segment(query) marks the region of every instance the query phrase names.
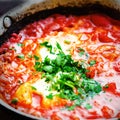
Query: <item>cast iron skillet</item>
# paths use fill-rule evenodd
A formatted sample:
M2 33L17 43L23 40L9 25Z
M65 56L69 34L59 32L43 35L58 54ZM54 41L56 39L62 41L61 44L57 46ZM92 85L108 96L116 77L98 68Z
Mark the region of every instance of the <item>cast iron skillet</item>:
M23 1L23 3L19 6L4 14L0 19L0 46L5 42L6 42L9 37L10 37L11 33L15 32L18 33L19 31L20 30L28 24L29 24L40 19L43 19L50 15L55 13L59 13L67 15L72 14L78 15L82 15L90 13L96 13L98 12L106 14L111 17L115 19L119 19L120 21L120 1L118 0L77 0L76 2L73 0L34 0L26 0L28 1ZM17 110L13 108L6 103L0 98L0 104L9 109L17 113L25 116L30 118L42 120L45 118L38 118L27 114Z

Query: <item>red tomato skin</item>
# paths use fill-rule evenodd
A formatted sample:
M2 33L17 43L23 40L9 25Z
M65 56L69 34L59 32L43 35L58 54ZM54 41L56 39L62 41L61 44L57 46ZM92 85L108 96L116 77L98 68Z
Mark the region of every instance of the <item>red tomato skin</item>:
M119 74L120 72L120 61L116 62L114 66L114 70L118 72Z
M55 111L51 116L51 120L62 120L56 113Z
M113 39L109 38L106 33L100 33L98 36L100 42L106 43L113 42Z
M89 17L91 17L91 21L97 26L108 27L110 24L111 23L108 17L105 16L100 14L94 14Z
M107 84L108 87L103 87L103 89L105 92L109 92L117 96L120 96L120 92L115 91L117 90L116 85L116 83L112 82Z
M108 87L103 87L103 90L109 92L114 93L116 90L116 84L113 82L107 84Z
M20 41L21 40L21 36L15 33L13 33L11 39L10 37L10 42L11 42L15 43Z
M98 35L97 34L93 34L93 36L91 38L92 41L97 41Z
M114 113L114 111L112 109L107 106L103 106L101 110L103 115L103 117L109 119L107 118L112 118L112 117Z
M64 15L60 15L56 14L54 15L55 19L55 22L59 24L61 27L62 28L66 26L67 19L66 18Z

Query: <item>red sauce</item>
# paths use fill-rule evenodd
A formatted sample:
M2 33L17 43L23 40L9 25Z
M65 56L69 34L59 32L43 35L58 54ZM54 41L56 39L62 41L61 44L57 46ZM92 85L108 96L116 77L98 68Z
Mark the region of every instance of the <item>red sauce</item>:
M17 34L13 33L9 39L9 41L3 44L0 49L0 93L5 101L12 106L16 108L21 109L25 112L32 115L40 117L48 118L52 120L57 120L68 119L72 120L89 119L98 119L106 118L104 119L115 118L120 118L120 109L119 104L120 106L120 72L120 21L111 18L105 15L101 14L93 14L82 16L76 16L72 15L68 16L57 14L55 14L43 20L40 20L28 25L24 28ZM70 111L65 110L61 110L64 106L73 104L72 103L60 98L56 98L55 101L49 101L43 102L43 95L37 94L34 90L28 89L30 90L25 93L32 99L32 103L25 98L26 101L22 101L15 104L11 104L11 100L16 96L16 92L20 87L24 83L29 81L33 82L40 78L41 75L37 74L35 68L34 70L35 60L31 55L37 54L37 50L35 50L39 48L39 41L42 40L48 36L57 36L62 31L65 35L68 34L79 36L80 46L82 48L88 53L90 59L86 59L89 64L92 59L96 61L95 65L87 67L88 72L87 76L96 80L102 85L102 92L98 95L87 101L92 105L92 109L87 109L82 106L76 107L74 110ZM74 47L76 48L72 48L71 52L73 59L78 59L76 60L84 59L85 55L83 58L77 58L79 50L78 51L79 45ZM75 92L77 95L77 90Z

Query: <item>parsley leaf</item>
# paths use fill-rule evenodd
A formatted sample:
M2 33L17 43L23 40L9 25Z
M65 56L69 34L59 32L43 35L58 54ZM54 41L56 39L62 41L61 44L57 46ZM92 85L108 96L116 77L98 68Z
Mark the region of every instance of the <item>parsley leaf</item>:
M39 57L35 55L34 56L35 60L39 60Z
M21 54L17 55L17 58L24 59L25 58L24 54Z
M46 71L44 72L52 73L53 69L54 68L50 65L46 65L44 66L43 66L42 70Z
M86 109L91 109L92 107L88 102L85 106Z
M40 43L41 46L45 46L47 48L49 48L47 49L51 52L49 53L52 53L52 46L49 42L45 41L46 42Z
M79 55L80 57L84 55L85 54L85 50L81 48L79 48Z
M95 60L91 60L89 64L91 65L89 66L92 66L97 63L96 62Z
M12 99L11 103L16 105L18 102L19 101L15 98L13 99Z
M31 86L32 90L38 90L33 86Z
M74 110L76 106L74 105L70 106L66 106L67 110L72 111L70 110Z
M50 94L46 96L46 98L51 99L53 99L53 94L51 92Z
M94 80L89 79L87 80L83 79L82 82L81 86L83 87L86 93L92 92L95 93L93 92L98 93L102 90L100 83L99 83Z
M59 43L57 42L56 41L56 45L59 50L62 51L62 49Z
M17 44L19 47L23 47L25 45L21 43L17 43Z
M34 69L35 67L35 70L40 72L42 70L41 67L41 63L39 62L35 62Z

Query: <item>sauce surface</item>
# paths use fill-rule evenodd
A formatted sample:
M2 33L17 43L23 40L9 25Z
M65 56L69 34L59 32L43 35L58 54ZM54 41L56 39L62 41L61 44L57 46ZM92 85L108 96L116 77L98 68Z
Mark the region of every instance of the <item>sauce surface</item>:
M46 119L57 120L68 120L95 119L99 119L120 118L120 21L115 20L105 15L97 13L99 14L92 14L81 16L70 15L68 16L57 14L52 15L45 19L37 21L24 27L18 34L13 33L7 42L2 45L0 49L0 97L6 102L13 107L17 109L26 113L31 114L38 117L42 117Z

